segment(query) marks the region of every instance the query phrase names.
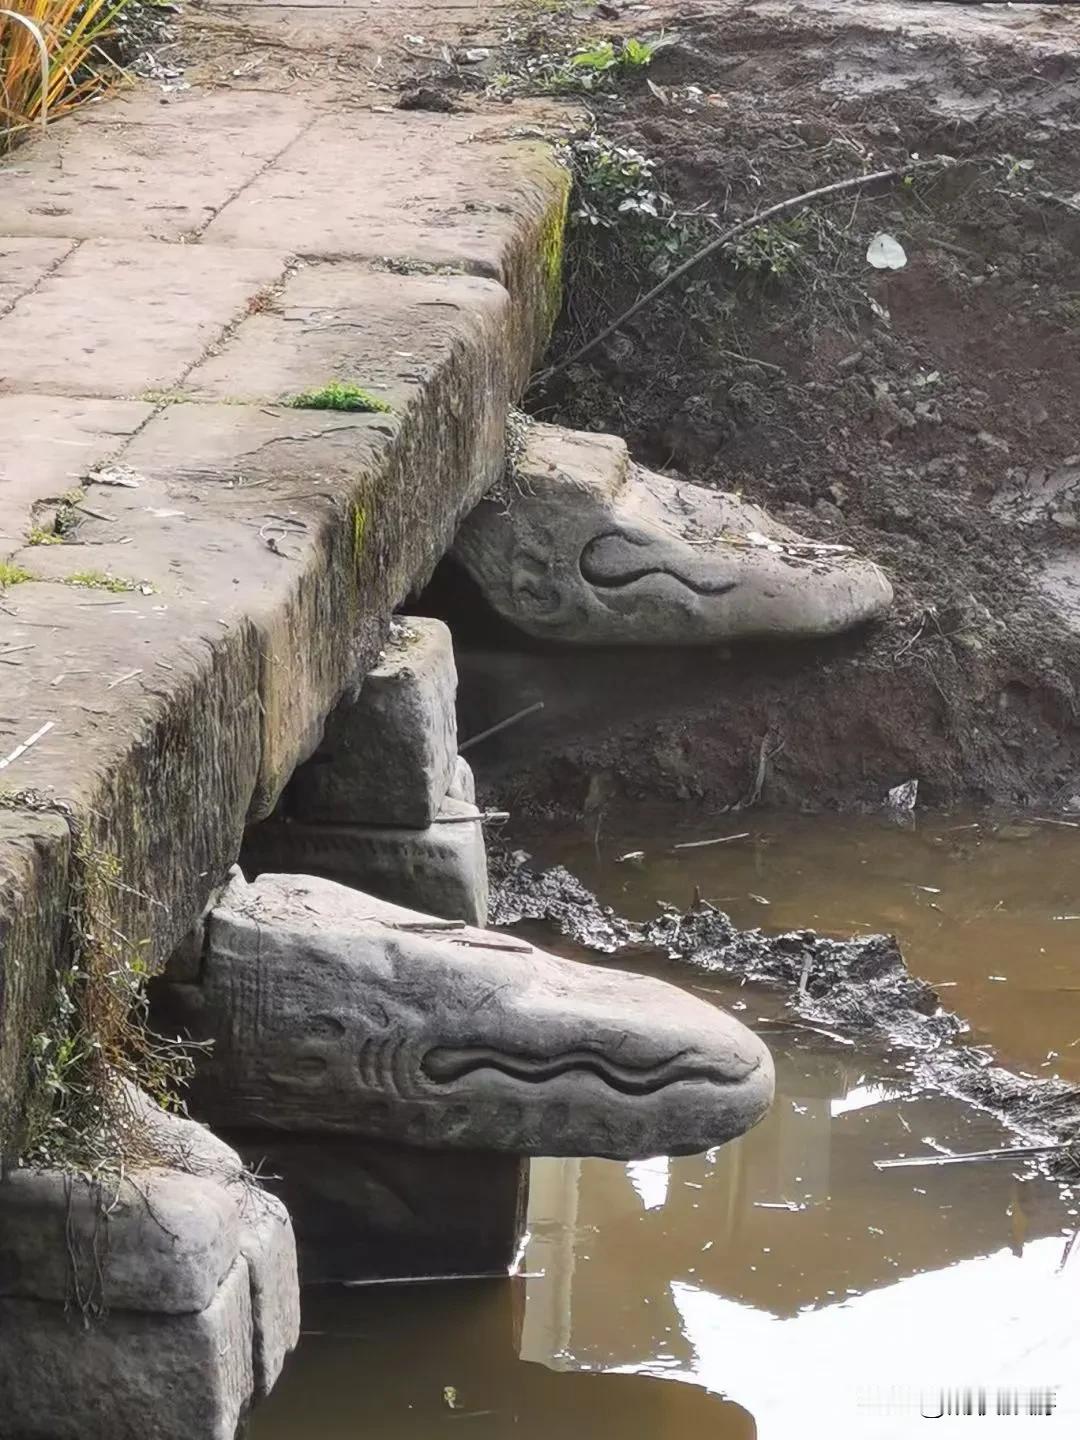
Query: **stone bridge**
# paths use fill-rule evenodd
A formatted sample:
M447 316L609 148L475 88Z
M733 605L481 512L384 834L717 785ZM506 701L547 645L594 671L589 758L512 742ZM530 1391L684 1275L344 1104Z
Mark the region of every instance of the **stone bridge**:
M521 1233L527 1155L564 1152L630 1157L720 1144L758 1119L771 1095L771 1065L761 1042L707 1004L657 982L589 970L480 929L487 921L482 821L453 726L455 677L448 633L437 624L393 629L393 615L427 580L506 463L507 414L542 355L561 301L561 249L570 182L555 146L579 122L570 110L473 100L448 113L390 104L411 56L421 72L447 46L483 56L506 20L447 1L330 7L219 2L202 10L181 45L192 55L191 84L138 83L56 125L9 156L0 171L0 1428L6 1440L231 1437L252 1401L268 1391L298 1333L296 1248L283 1203L252 1184L243 1162L269 1158L295 1221L308 1279L463 1268L505 1272ZM212 1119L225 1139L167 1113L124 1080L110 1096L154 1160L137 1185L106 1156L86 1165L39 1143L34 1166L23 1165L33 1117L96 1057L62 1052L73 1033L69 1007L91 980L120 1012L150 974L157 1019L213 1044L192 1093L196 1113ZM661 480L631 470L618 441L592 447L606 467L570 530L594 559L557 602L579 625L566 638L621 641L633 629L635 584L653 596L648 640L670 637L671 593L696 642L718 638L726 621L720 598L739 589L747 557L719 581L658 527ZM751 528L771 569L773 612L807 616L785 566L808 564L842 595L813 624L828 630L888 603L887 582L813 552L760 514L715 507L718 527ZM491 506L460 552L483 574L491 554L519 561ZM552 614L534 574L503 608L529 595ZM617 594L630 623L595 595Z

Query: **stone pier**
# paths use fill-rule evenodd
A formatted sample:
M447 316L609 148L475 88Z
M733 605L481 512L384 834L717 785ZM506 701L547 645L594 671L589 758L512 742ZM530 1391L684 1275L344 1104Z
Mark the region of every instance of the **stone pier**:
M363 889L391 901L447 919L483 926L487 918L488 884L485 842L471 771L457 751L456 714L457 677L450 631L441 621L418 617L395 621L385 650L367 676L358 674L327 722L324 738L311 760L299 768L273 818L250 829L241 860L247 874L281 871L318 875Z

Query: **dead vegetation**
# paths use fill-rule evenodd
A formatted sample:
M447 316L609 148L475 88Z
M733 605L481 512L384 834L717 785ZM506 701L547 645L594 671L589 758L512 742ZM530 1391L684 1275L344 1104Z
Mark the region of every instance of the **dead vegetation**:
M44 128L47 123L107 89L122 73L104 47L129 0L26 0L0 12L0 153L36 128Z
M122 933L116 923L118 894L129 888L121 878L117 859L82 830L72 850L75 876L68 919L68 952L59 976L48 1022L32 1039L30 1103L18 1152L25 1163L98 1177L119 1176L130 1166L158 1161L153 1132L147 1127L144 1108L134 1101L140 1091L167 1110L180 1107L179 1093L192 1074L195 1046L155 1034L148 1021L147 984L151 973L147 943ZM34 797L13 797L22 806Z

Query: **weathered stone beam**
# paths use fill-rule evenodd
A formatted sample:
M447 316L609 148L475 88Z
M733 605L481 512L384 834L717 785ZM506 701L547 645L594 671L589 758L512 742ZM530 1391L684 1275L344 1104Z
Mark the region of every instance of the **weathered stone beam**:
M430 826L419 829L271 820L250 829L241 858L242 867L254 877L269 871L318 876L363 891L412 910L481 927L487 924L489 890L486 849L480 812L474 804L446 798Z
M86 854L110 856L119 869L102 919L157 964L186 932L238 853L245 824L269 813L293 769L311 754L345 684L375 660L393 608L428 574L502 464L505 416L545 338L557 304L559 240L569 181L544 144L506 136L522 116L326 115L288 97L192 93L163 109L148 92L59 127L41 146L24 147L0 191L0 233L43 240L12 281L10 308L0 314L0 532L0 554L33 577L4 591L0 638L19 658L5 669L0 753L51 723L52 729L2 774L5 793L64 808ZM25 1051L43 1012L61 919L81 881L78 855L65 862L62 833L18 805L15 829L0 835L0 1135L10 1134L25 1076ZM282 401L333 380L356 381L391 408L386 414L289 409ZM24 547L14 538L50 521L74 487L66 544ZM146 210L150 178L163 209ZM117 177L102 201L101 173Z

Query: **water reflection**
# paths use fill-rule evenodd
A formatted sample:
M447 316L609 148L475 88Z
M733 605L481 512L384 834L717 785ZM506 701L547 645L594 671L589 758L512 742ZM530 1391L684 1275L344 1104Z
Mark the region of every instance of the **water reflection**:
M299 1350L268 1404L257 1414L250 1433L255 1440L422 1440L434 1435L478 1437L482 1440L586 1440L609 1436L625 1440L682 1440L695 1435L717 1440L755 1440L755 1421L744 1408L695 1386L668 1384L647 1375L560 1371L519 1357L522 1282L510 1280L307 1293L305 1307L305 1333Z
M649 1374L724 1392L754 1414L761 1440L787 1440L806 1429L838 1438L910 1436L921 1394L941 1386L1059 1385L1080 1373L1080 1339L1072 1318L1080 1298L1080 1265L1059 1270L1070 1203L1044 1178L1017 1180L1009 1167L981 1165L879 1171L872 1160L925 1151L930 1144L956 1150L988 1148L1008 1141L994 1121L942 1097L905 1093L894 1077L871 1077L849 1057L782 1050L778 1058L779 1099L770 1116L750 1135L708 1156L670 1161L664 1203L625 1167L609 1162L540 1161L534 1166L533 1235L521 1355L554 1366Z

